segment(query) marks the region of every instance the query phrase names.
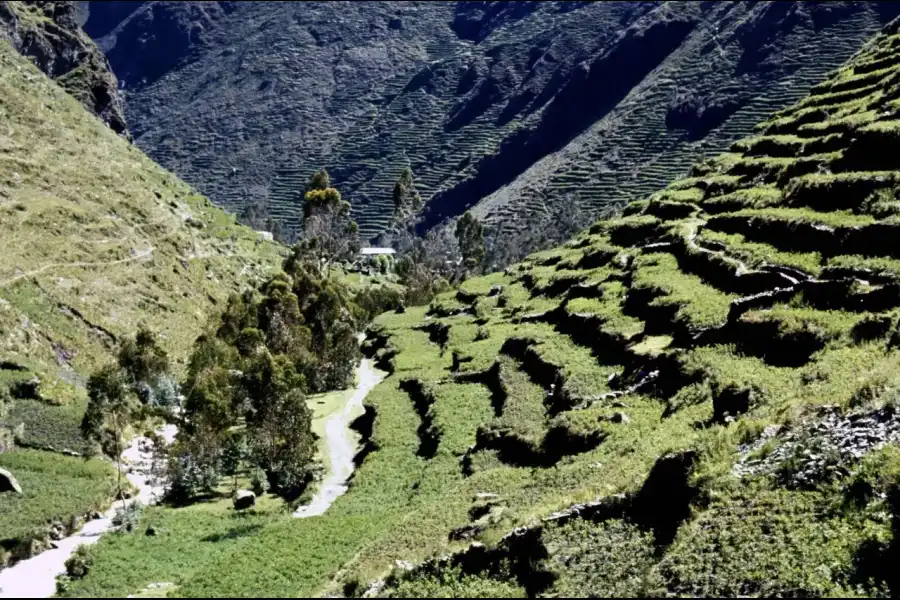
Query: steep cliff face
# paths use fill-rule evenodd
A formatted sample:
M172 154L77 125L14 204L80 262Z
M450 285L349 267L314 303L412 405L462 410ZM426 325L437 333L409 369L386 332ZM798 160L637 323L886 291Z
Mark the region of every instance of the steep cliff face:
M102 119L117 133L125 133L127 128L122 101L117 92L117 80L103 54L78 25L76 2L29 1L19 2L2 1L0 5L0 38L8 40L15 49L30 59L44 72L80 101L87 109Z
M692 160L727 148L766 113L786 107L856 51L900 10L898 3L856 2L516 2L364 2L244 3L208 2L93 3L86 27L104 49L128 89L127 110L139 146L224 205L239 210L249 205L263 206L289 231L299 223L298 190L312 171L325 166L350 202L364 234L376 235L390 220L393 184L404 167L410 166L427 207L426 222L431 227L473 206L498 235L536 229L565 202L591 217L658 189L690 167Z

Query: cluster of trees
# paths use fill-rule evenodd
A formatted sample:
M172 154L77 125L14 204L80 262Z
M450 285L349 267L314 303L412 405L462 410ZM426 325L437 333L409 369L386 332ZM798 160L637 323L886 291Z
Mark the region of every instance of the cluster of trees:
M117 495L122 498L122 471L120 461L123 448L123 438L128 428L134 423L161 411L165 412L178 405L180 392L169 371L169 359L152 332L142 325L134 338L126 338L121 344L115 362L104 366L90 376L87 386L89 400L81 425L82 434L88 440L97 443L104 453L115 459L118 468Z
M171 378L168 359L152 333L145 328L122 344L115 362L93 373L89 383L89 404L82 423L83 435L100 443L105 452L119 460L126 429L155 411L167 411L168 417L178 419L181 428L176 442L166 449L165 483L170 499L179 503L215 490L224 475L251 474L257 491L271 490L289 497L300 492L312 477L315 442L306 395L350 386L359 355L357 334L368 319L400 303L399 293L382 288L355 294L332 273L330 264L355 256L359 249L358 229L349 216L349 205L331 185L325 170L311 176L304 192L302 237L282 266L282 271L256 288L231 296L222 312L196 340L181 387Z
M380 244L393 246L398 255L394 269L405 289L405 302L410 305L427 304L435 295L447 290L468 276L481 273L485 265L485 247L483 226L469 211L458 220L454 230L446 225L432 229L423 235L419 235L423 203L419 193L416 189L411 170L407 167L401 172L393 191L394 211L389 230L380 237Z
M264 474L266 487L288 496L299 493L311 478L314 443L306 394L343 388L351 384L354 368L359 359L357 333L368 314L351 300L349 290L321 271L321 262L300 244L283 264L284 272L269 279L260 288L231 297L215 328L198 339L189 363L185 384L184 433L172 450L174 460L170 464L173 495L179 500L211 488L223 472L232 475L244 466Z

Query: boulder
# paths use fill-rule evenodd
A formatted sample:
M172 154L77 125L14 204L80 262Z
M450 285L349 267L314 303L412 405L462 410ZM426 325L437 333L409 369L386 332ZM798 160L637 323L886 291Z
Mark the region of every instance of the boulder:
M255 505L256 497L253 491L245 490L239 490L236 494L233 500L233 505L236 510L244 510Z
M11 492L18 494L22 494L23 492L21 487L15 478L10 472L0 468L0 493Z

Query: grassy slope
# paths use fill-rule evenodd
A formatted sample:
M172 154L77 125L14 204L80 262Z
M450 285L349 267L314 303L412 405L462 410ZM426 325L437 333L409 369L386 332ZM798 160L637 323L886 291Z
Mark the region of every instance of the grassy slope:
M899 167L895 99L900 93L900 35L885 33L800 105L759 126L759 134L720 158L695 166L692 176L629 208L626 218L599 223L561 248L534 256L505 273L472 280L430 307L381 316L372 331L383 347L377 352L394 372L366 400L377 412L373 451L356 474L351 490L321 518L298 521L280 518L208 552L197 533L177 529L190 515L189 509L154 511L153 520L174 532L169 538L109 537L96 546L94 570L73 588L75 595L131 594L152 581L174 581L183 595L302 595L342 591L342 585L383 576L397 560L418 561L468 544L448 541L451 531L471 524L479 491L499 494L500 502L475 536L490 545L516 525L533 525L549 513L582 501L645 489L631 504L634 523L613 520L544 526L547 561L530 566L559 574L552 591L564 595L661 593L696 595L847 594L879 592L878 549L891 547L890 506L876 493L848 503L852 482L869 481L877 491L899 471L892 447L841 465L848 473L810 489L788 488L769 476L739 478L731 473L741 444L755 439L767 424L818 420L817 405L868 410L895 402L900 357L888 339L897 325L896 235L900 234L891 172ZM691 517L669 536L652 515L678 502L677 483L657 489L645 484L651 468L665 454L687 450L698 452L689 483L699 492L690 505ZM427 576L402 586L398 593L521 593L520 583ZM780 263L824 278L797 284L776 274ZM616 398L601 395L613 388L624 389L657 369L656 383ZM740 312L738 298L777 287L786 289ZM873 92L838 103L835 93L874 84ZM431 334L438 324L450 327L445 348ZM207 525L223 532L232 525L225 519ZM462 360L459 372L452 372L454 350ZM174 559L191 554L189 570ZM872 268L848 274L835 267ZM871 196L878 187L892 190L885 196ZM822 104L826 112L812 114L808 107ZM787 271L796 283L804 274Z
M13 472L23 489L23 496L5 494L0 502L0 522L2 534L0 540L15 539L25 536L32 532L36 524L44 524L70 516L82 516L91 510L105 510L115 489L114 469L109 462L86 460L33 450L20 449L0 455L0 467Z
M71 385L108 357L115 337L131 333L142 319L161 333L167 350L182 364L189 347L217 303L279 263L280 246L261 241L255 233L235 223L233 217L217 209L174 176L167 173L85 111L72 99L4 44L0 48L0 114L5 125L0 133L0 300L0 360L23 366L29 372L16 376L8 371L0 377L26 377L35 372L43 378L43 395L62 401L75 394Z
M42 379L40 392L46 401L20 400L11 410L12 423L25 423L23 442L39 446L82 451L78 428L85 401L83 381L93 368L109 359L116 338L133 332L141 320L162 334L164 346L181 366L189 347L219 302L279 264L281 247L263 241L153 162L103 124L4 42L0 41L0 346L0 386L37 375ZM80 459L22 451L0 457L0 464L21 476L29 511L20 511L16 499L0 498L0 537L5 538L50 520L82 514L109 499L106 464L90 462L79 471ZM71 487L58 474L75 468Z

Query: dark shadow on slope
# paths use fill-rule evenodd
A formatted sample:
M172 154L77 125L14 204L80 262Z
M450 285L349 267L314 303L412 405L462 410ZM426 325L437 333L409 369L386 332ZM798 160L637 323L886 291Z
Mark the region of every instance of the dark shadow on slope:
M558 150L611 110L667 56L677 48L697 25L695 20L683 17L675 17L668 20L661 19L645 27L631 27L612 48L574 72L568 81L545 110L541 123L533 130L522 130L506 139L496 153L479 161L477 176L447 191L436 194L429 203L423 225L425 229L435 226L445 218L461 213L469 206L508 183L541 158Z
M434 423L434 415L432 410L435 400L434 393L427 384L416 378L411 378L402 380L399 388L408 394L421 421L417 431L420 442L417 455L427 459L435 457L440 441L441 433Z
M361 438L360 449L354 457L353 460L355 467L353 474L351 474L351 479L354 477L358 469L364 462L367 456L378 449L378 445L374 441L373 436L375 424L377 417L377 410L375 406L368 404L364 404L364 413L352 421L350 425L350 429L358 433Z

